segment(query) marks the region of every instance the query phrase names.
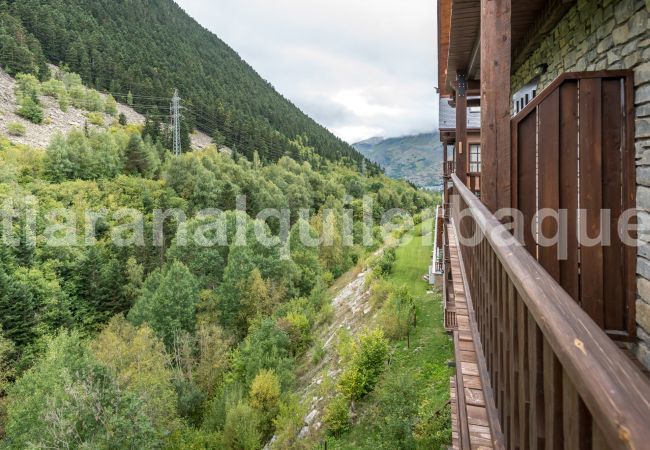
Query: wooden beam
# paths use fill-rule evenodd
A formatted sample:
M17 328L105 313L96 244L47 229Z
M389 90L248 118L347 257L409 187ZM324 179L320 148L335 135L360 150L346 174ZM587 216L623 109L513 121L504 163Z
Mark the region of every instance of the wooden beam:
M456 148L455 152L456 156L456 173L458 177L463 183L467 184L467 155L468 151L467 140L467 107L466 84L465 73L458 73L456 81Z
M481 149L482 155L481 198L492 213L500 208L510 207L510 175L511 153L510 110L511 29L511 0L481 0L481 108Z

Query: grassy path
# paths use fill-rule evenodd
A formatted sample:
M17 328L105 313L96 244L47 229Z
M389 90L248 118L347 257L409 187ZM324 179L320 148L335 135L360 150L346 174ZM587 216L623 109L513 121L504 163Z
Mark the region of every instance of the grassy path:
M450 424L446 404L449 398L449 378L452 372L447 366L447 361L453 358L451 341L444 331L441 293L427 294L429 286L421 277L427 273L431 257L431 245L423 245L422 229L431 234L431 220L412 229L408 234L412 238L409 244L400 246L397 251L397 260L387 280L396 286L407 286L417 303L417 326L412 335L409 349L404 340L391 343L391 360L374 392L356 406L357 412L356 423L350 431L336 439L331 438L329 448L341 449L416 448L443 448L450 440ZM390 395L396 386L405 388L404 392Z

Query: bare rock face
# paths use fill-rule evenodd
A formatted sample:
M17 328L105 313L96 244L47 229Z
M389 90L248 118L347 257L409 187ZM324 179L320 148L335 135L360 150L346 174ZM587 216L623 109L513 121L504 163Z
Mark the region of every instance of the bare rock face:
M38 148L46 148L57 133L65 134L75 129L83 128L87 122L87 111L70 106L66 112L60 110L57 100L43 95L40 99L44 113L44 123L39 125L34 124L18 116L16 112L18 106L14 92L15 80L0 68L0 134L8 136L12 142ZM126 105L118 103L118 114L124 114L128 124L143 125L146 117ZM212 144L211 138L202 132L196 132L191 135L193 149L204 149ZM20 123L26 128L25 136L9 136L7 128L11 122ZM105 114L104 120L105 126L109 126L118 118ZM51 71L56 72L58 68L51 66ZM88 124L91 129L100 127ZM106 94L100 94L105 100Z

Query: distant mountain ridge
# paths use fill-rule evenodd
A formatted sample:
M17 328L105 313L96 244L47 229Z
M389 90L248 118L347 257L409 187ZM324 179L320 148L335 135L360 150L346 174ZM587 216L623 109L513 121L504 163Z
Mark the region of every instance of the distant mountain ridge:
M442 147L438 131L437 132L391 138L375 137L353 144L356 149L369 159L383 167L388 175L394 178L407 180L420 187L439 187L442 183L442 166L443 158Z

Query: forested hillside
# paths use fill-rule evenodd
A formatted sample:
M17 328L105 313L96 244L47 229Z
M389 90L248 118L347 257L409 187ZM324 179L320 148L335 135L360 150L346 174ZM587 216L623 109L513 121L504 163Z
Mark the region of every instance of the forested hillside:
M355 167L319 159L320 168L284 156L275 163L263 164L255 152L252 159L220 152L214 147L173 157L167 147L168 135L151 124L130 124L111 95L104 97L83 85L78 75L62 69L43 82L28 74L18 74L14 85L17 119L6 126L10 137L0 136L0 211L3 223L0 250L0 447L13 449L34 448L261 448L275 434L281 443L296 440L303 420L302 399L292 394L300 362L308 352L320 353L314 332L333 315L326 288L355 264L364 264L384 242L379 221L388 209L401 208L414 215L431 205L432 198L384 175L364 176ZM11 139L24 133L27 122L37 130L53 111L42 107L45 101L86 114L86 125L55 137L45 149L16 144ZM375 261L379 276L391 270L390 254ZM366 335L383 349L387 344L380 330ZM352 386L354 398L365 396L371 385ZM312 152L299 138L293 144L303 156ZM376 377L384 363L383 356L370 368ZM270 208L278 215L259 216Z
M439 187L442 183L442 164L443 158L442 147L438 133L426 133L422 134L385 139L381 138L373 138L354 144L354 147L369 159L383 168L389 176L399 179L405 179L421 187Z
M320 164L319 159L303 152L295 143L297 139L325 158L361 167L362 156L308 117L278 93L229 47L216 36L200 26L171 0L1 0L0 5L0 64L9 74L33 73L43 80L48 77L46 63L63 64L80 75L86 84L102 91L110 91L118 101L131 103L136 110L149 116L152 121L167 120L171 95L176 87L184 101L184 126L188 129L196 127L212 135L218 144L228 146L251 159L255 150L263 161L276 161L286 154L297 160L309 160L315 167ZM376 170L376 166L369 164L370 170Z

